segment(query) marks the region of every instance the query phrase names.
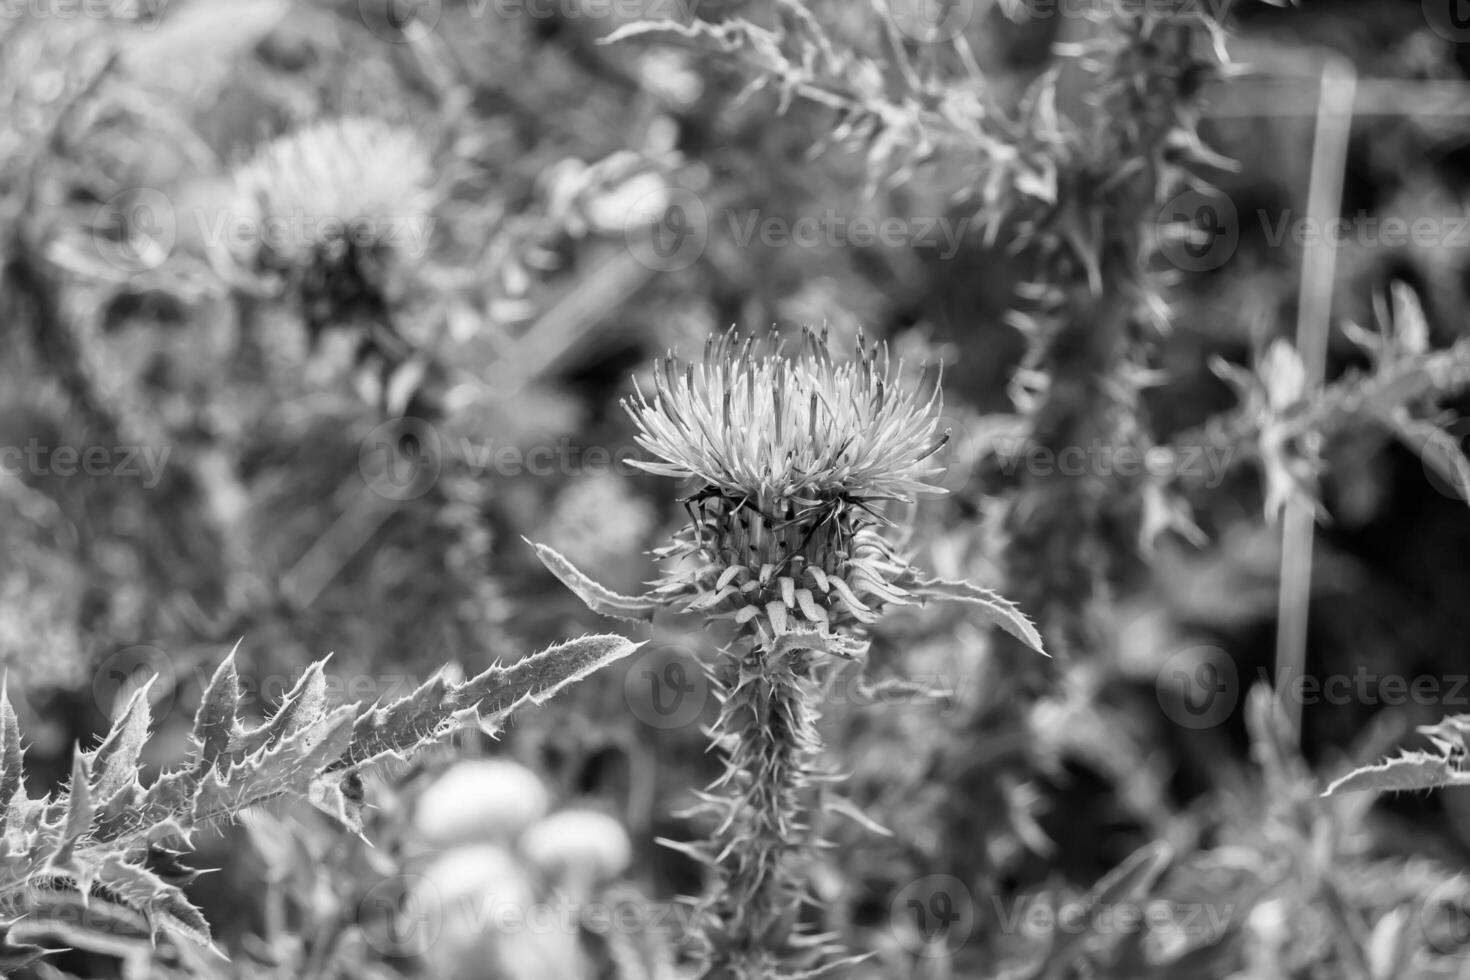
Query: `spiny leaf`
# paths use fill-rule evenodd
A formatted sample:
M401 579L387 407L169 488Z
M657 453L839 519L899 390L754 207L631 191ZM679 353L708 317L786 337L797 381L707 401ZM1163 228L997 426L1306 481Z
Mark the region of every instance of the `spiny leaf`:
M283 738L301 731L306 726L320 720L327 703L324 669L327 660L323 659L310 665L285 698L281 706L267 723L244 735L241 740L242 751L247 754L277 743Z
M314 723L273 745L219 767L205 775L198 788L193 802L195 811L201 819L234 814L264 800L287 793L306 795L314 780L349 751L356 710L355 706L345 705L320 717Z
M618 635L593 635L570 641L525 658L510 667L495 666L459 685L451 685L441 676L436 676L411 694L390 704L366 712L358 718L353 734L351 757L342 764L360 767L388 754L401 754L436 739L464 713L473 710L479 717L494 720L507 714L525 702L540 703L564 687L629 654L640 646Z
M658 606L655 601L644 597L632 597L615 593L588 577L552 548L531 542L527 539L544 565L592 611L605 616L636 622L646 622L651 620Z
M979 607L983 618L1002 629L1034 651L1046 656L1043 639L1032 623L1018 607L997 593L965 581L917 578L903 584L910 592L922 599L939 599L965 602Z
M108 890L126 905L142 913L147 919L155 934L161 930L177 933L198 944L207 946L210 942L210 928L202 913L188 901L181 889L169 884L147 869L117 856L108 856L98 868L97 883Z
M1373 766L1359 768L1334 781L1324 792L1324 797L1359 791L1388 792L1420 791L1445 786L1470 786L1470 772L1464 771L1460 762L1449 757L1422 752L1406 752L1397 757Z
M9 934L18 922L12 921L0 922L0 976L8 976L14 971L23 969L50 953L61 952L28 943L15 941Z
M105 804L123 790L134 785L137 779L139 757L147 738L151 718L147 691L152 684L151 680L134 692L123 713L114 724L102 743L91 756L96 797Z
M94 814L90 786L91 776L85 754L79 750L74 752L71 780L66 798L66 811L59 838L59 844L50 861L51 865L60 870L73 871L71 859L77 842L91 827ZM85 877L85 868L78 871L79 877Z
M192 737L197 747L197 769L202 771L212 766L224 753L235 730L240 696L239 684L234 661L236 649L232 649L213 676L204 694L194 722Z
M23 755L17 718L8 696L8 681L0 686L0 830L5 826L9 808L14 797L23 787Z

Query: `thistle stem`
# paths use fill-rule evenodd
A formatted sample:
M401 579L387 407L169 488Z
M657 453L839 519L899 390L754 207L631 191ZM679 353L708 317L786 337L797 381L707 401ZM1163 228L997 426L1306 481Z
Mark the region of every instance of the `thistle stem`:
M806 800L813 782L820 778L817 697L810 652L802 650L775 656L757 645L744 655L727 659L716 678L723 699L716 725L716 736L726 747L725 773L710 788L707 811L720 817L708 843L717 882L706 907L706 938L710 944L710 980L765 980L776 975L801 944L793 926L806 893L804 867L814 845Z

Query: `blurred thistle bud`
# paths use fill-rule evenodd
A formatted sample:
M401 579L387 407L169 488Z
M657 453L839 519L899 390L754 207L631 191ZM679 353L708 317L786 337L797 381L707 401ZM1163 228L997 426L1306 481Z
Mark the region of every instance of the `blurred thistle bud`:
M628 869L632 861L632 845L626 830L616 818L595 810L574 808L560 811L543 819L527 831L521 842L521 848L528 859L542 869L550 881L579 901L587 901L593 892L616 879Z
M460 762L447 770L420 795L414 814L415 827L427 842L440 846L480 842L510 844L549 810L549 793L539 777L526 767L508 760L486 759Z
M926 481L942 472L934 457L948 437L939 431L940 394L937 382L925 393L896 383L901 364L891 364L885 346L867 348L860 337L855 358L838 364L828 353L826 331L804 333L802 353L794 357L749 340L737 345L731 332L710 340L702 361L680 368L671 355L656 367L653 395L639 394L625 405L638 426L638 443L659 460L634 464L652 473L703 484L686 502L691 520L659 554L670 566L654 594L686 609L751 625L765 643L796 629L831 634L846 625L873 623L879 606L911 601L899 581L910 566L883 532L892 525L875 507L886 501L913 501L916 495L944 492Z
M354 320L365 313L379 319L384 305L397 297L401 265L424 255L432 231L433 173L429 153L421 137L410 130L372 118L349 117L312 124L265 144L236 172L235 179L245 218L231 232L231 246L256 271L282 277L287 293L300 302L309 327L315 332L329 325Z

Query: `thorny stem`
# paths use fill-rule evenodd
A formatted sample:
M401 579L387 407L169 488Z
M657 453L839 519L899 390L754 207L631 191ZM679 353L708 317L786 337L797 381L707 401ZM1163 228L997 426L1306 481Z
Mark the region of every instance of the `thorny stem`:
M757 644L741 656L732 651L715 678L722 700L715 732L727 751L724 774L711 786L702 811L720 818L706 845L717 883L704 909L710 961L706 976L712 980L752 980L776 976L792 951L803 944L793 927L806 892L803 865L815 843L807 813L806 797L812 784L822 776L817 761L820 753L812 654L804 649L775 657Z

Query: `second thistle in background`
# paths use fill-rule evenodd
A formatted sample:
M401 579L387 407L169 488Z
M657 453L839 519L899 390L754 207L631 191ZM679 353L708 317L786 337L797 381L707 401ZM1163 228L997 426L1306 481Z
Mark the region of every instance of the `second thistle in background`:
M410 299L412 270L427 252L434 227L431 158L422 138L412 131L372 118L349 117L313 124L265 144L236 173L240 212L228 243L235 256L263 280L266 292L297 309L304 324L308 349L314 351L331 328L343 328L357 363L370 362L378 369L376 400L387 402L392 414L403 414L409 397L390 390L407 383L393 375L416 361L414 335L400 309Z

